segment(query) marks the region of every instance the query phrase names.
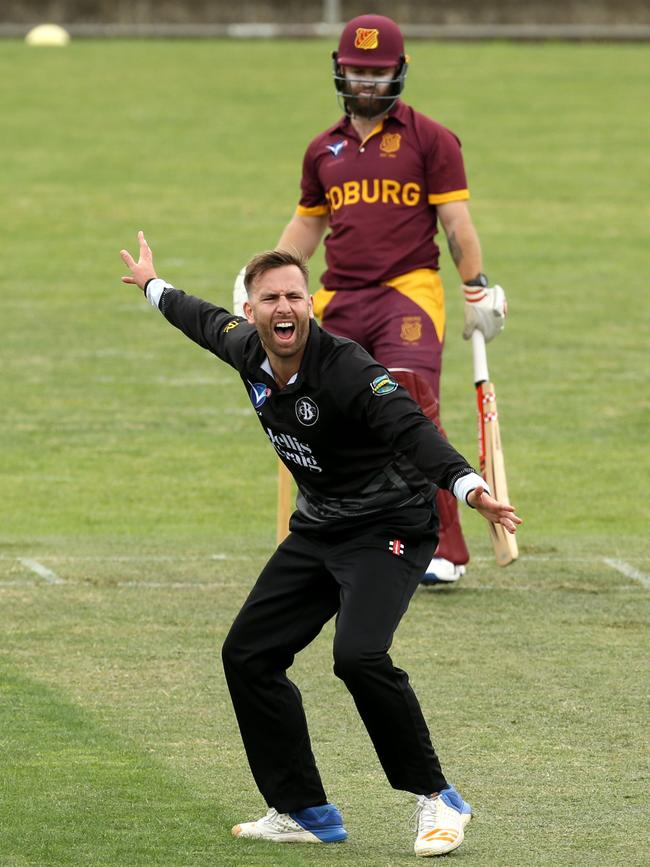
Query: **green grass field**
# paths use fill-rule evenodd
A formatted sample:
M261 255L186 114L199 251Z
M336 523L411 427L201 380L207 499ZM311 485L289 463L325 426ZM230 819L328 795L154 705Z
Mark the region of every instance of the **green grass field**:
M412 864L411 797L389 788L343 685L331 674L330 627L295 665L327 791L344 812L350 839L339 847L275 847L232 840L229 826L265 812L246 765L218 660L219 644L274 542L275 460L234 373L180 337L121 278L120 250L145 228L161 275L195 293L229 305L233 277L251 254L274 244L297 199L301 155L308 139L338 116L328 66L329 42L78 42L63 50L30 49L11 41L0 43L2 239L0 377L0 865L33 865L374 865ZM457 131L463 142L487 272L508 290L511 314L504 336L490 347L491 372L497 386L511 494L523 518L519 563L503 571L494 566L485 529L474 513L463 517L474 560L457 589L417 592L395 642L393 657L412 674L447 773L475 808L476 818L453 862L477 865L646 865L650 846L648 634L650 603L647 236L650 121L647 106L648 46L412 44L407 100ZM453 443L476 460L470 348L460 338L462 310L453 270L444 256L450 319L442 415ZM51 571L38 576L32 561Z

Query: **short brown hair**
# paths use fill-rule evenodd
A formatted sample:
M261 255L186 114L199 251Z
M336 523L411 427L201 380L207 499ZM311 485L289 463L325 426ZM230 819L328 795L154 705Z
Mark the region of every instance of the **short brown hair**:
M244 283L246 290L249 294L256 280L269 270L287 266L296 266L303 276L307 288L309 279L309 272L306 258L296 251L282 250L269 250L256 255L248 263L245 268Z

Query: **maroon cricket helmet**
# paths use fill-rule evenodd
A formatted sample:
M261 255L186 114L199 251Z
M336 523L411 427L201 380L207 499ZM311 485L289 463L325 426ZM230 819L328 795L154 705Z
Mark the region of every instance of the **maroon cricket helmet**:
M356 17L347 23L342 32L335 58L338 64L365 67L381 67L400 66L404 59L404 42L400 27L391 19L382 15L367 14Z
M340 104L347 115L358 115L368 117L374 117L389 112L397 101L404 87L408 66L408 58L404 53L404 43L401 31L397 24L389 18L381 15L367 14L356 17L346 24L340 38L338 50L332 53L334 83ZM394 78L385 84L389 85L384 95L377 95L370 101L363 99L352 91L344 70L346 66L365 68L395 68Z

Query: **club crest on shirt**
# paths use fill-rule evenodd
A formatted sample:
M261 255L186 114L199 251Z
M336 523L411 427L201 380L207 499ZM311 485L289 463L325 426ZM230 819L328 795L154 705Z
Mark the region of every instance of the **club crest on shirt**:
M271 394L271 390L263 383L249 383L250 387L249 396L254 407L257 411L262 407L266 400Z
M356 28L354 47L364 50L369 50L379 48L379 31L375 28Z
M399 384L391 378L388 374L382 374L374 379L371 383L370 386L373 395L378 396L389 394L396 390Z
M308 397L301 397L296 401L295 408L296 417L301 424L305 426L312 426L317 422L319 415L319 410L315 402Z
M327 149L331 152L334 157L338 157L343 148L347 146L347 141L346 139L327 145Z
M401 134L397 133L385 133L382 138L379 145L382 155L393 155L400 149L401 141Z
M422 336L422 321L420 316L404 316L402 319L400 331L400 337L402 341L409 343L414 343L419 341Z

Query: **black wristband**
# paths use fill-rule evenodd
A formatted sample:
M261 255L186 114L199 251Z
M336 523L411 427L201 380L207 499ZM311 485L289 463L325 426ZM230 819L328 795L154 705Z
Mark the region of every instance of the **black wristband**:
M481 287L486 288L489 286L489 282L487 276L481 272L474 279L464 281L464 285L471 286Z

